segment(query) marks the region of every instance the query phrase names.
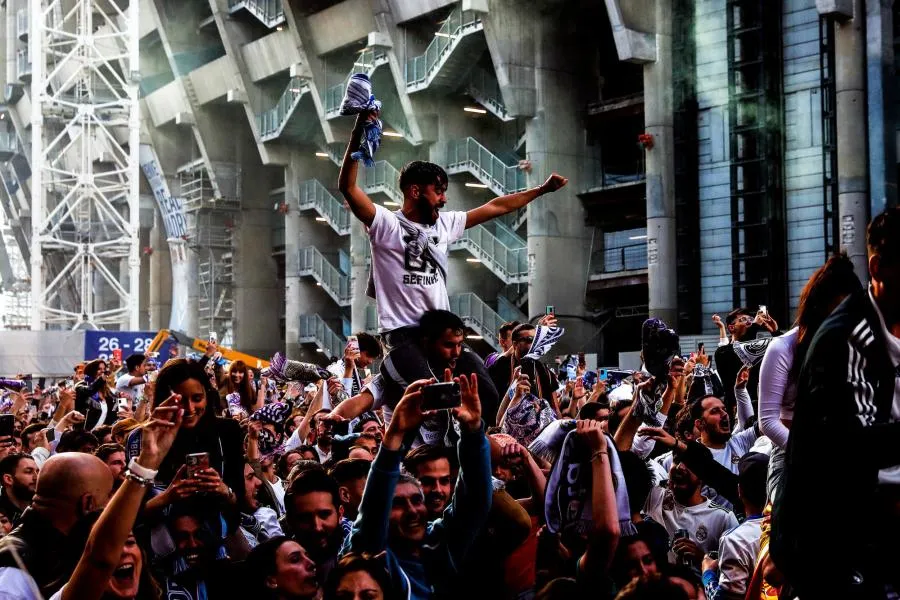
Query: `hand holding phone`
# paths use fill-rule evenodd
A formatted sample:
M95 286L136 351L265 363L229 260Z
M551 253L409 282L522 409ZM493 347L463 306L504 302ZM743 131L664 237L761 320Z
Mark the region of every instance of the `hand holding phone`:
M197 478L201 472L210 467L209 457L209 453L206 452L187 454L185 459L187 478L191 479Z
M455 382L440 382L427 385L422 388L423 399L421 405L422 411L439 410L447 410L461 406L461 391L459 383Z

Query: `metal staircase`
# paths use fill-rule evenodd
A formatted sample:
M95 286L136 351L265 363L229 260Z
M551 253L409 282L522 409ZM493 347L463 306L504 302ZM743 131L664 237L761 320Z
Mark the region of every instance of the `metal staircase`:
M361 177L360 185L367 194L380 193L387 195L394 202L402 205L403 201L403 194L399 187L399 171L392 165L384 160L376 161L376 165L370 168L361 167L358 172Z
M312 315L303 315L300 317L299 330L299 342L303 344L314 344L331 359L342 356L346 341L344 337L337 335L317 313Z
M344 307L350 306L351 298L350 278L342 273L336 268L314 247L307 247L299 250L299 276L304 277L309 276L316 280L317 284L323 288L339 306Z
M750 306L767 305L773 314L787 314L787 275L784 190L783 185L783 96L782 79L783 65L780 40L782 34L781 11L772 10L765 0L727 0L726 16L729 130L730 146L731 224L733 306Z
M474 331L496 350L500 349L496 336L500 326L507 321L502 317L474 293L457 294L449 297L450 310L461 318L467 327Z
M305 122L294 114L303 96L310 92L308 80L296 76L291 78L290 82L274 107L257 115L257 123L261 142L270 141L278 138L289 139L296 139L301 137L310 130L311 125L309 121Z
M507 164L472 137L447 142L447 161L446 170L448 174L470 173L477 179L488 186L493 192L499 196L526 190L526 174L517 164L511 165Z
M510 247L484 225L479 225L465 230L464 235L450 246L450 250L465 250L478 259L492 272L506 284L527 283L528 268L527 247L523 244L519 247Z
M331 119L340 116L340 107L345 91L347 82L353 74L365 73L370 79L378 68L388 64L388 53L381 49L365 48L355 60L354 65L347 77L339 84L327 88L324 99L326 118Z
M510 121L514 119L507 111L502 95L499 84L495 76L486 69L479 67L471 72L468 78L466 91L471 96L490 112L503 121Z
M342 236L349 235L351 227L351 217L350 212L343 202L334 197L325 186L317 180L313 179L304 181L299 184L299 198L298 207L301 212L311 210L317 212L332 228L335 232Z
M234 276L233 271L233 254L229 251L221 253L216 259L211 252L210 260L204 260L199 263L199 280L200 286L203 291L198 300L198 314L201 331L216 331L223 343L233 344L233 322L234 312L233 289Z
M423 54L407 61L405 76L407 91L411 93L429 88L456 89L486 48L481 14L474 11L463 11L456 7L448 16Z
M285 15L282 0L229 0L229 13L233 14L243 9L250 13L268 28L273 29L285 23Z

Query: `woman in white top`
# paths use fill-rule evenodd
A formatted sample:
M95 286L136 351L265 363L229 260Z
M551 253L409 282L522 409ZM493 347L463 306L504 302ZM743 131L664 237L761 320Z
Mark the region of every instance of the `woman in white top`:
M769 497L771 501L783 470L784 452L787 445L800 371L807 351L818 329L833 311L847 296L862 288L848 257L844 253L830 257L810 278L801 293L795 327L783 335L772 340L762 361L759 380L758 409L760 430L773 442L773 451L770 460L768 486Z

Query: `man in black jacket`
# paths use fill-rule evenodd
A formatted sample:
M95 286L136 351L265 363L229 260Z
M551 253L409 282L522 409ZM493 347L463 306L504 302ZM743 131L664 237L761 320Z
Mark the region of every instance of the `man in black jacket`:
M801 598L886 598L891 587L900 591L898 536L900 532L900 362L900 208L892 208L872 220L867 237L870 289L850 295L829 317L815 335L800 374L799 391L788 445L782 496L775 499L771 554Z

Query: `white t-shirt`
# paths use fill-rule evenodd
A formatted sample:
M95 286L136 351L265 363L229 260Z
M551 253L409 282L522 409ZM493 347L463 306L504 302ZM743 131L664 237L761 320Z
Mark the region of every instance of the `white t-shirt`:
M888 357L892 365L898 370L894 379L895 383L891 416L891 422L900 421L900 340L890 332L887 327L880 309L874 299L870 289L869 297L879 318L879 322L883 336L886 342ZM900 485L900 465L879 470L879 484Z
M127 373L117 378L115 388L117 393L123 394L129 398L133 406L135 398L143 397L144 384L133 386L128 386L129 382L136 376L134 376Z
M376 214L368 230L371 243L373 272L379 321L382 332L390 331L398 328L417 325L422 314L428 310L437 309L450 310L445 280L440 275L436 265L429 260L415 260L407 246L412 239L405 231L396 215L380 205L376 205ZM461 211L441 212L435 226L428 226L412 223L418 228L427 232L435 242L438 251L446 255L449 244L461 238L465 229L466 213Z
M725 447L720 449L708 448L715 461L729 469L735 474L739 474L738 464L741 458L751 450L758 437L755 426L751 428L732 435Z
M799 329L795 327L783 335L772 339L763 358L760 368L758 401L759 423L763 434L771 438L775 444L782 448L786 447L789 434L788 428L782 423L782 419L790 421L793 417L794 404L797 394L797 386L790 376L794 362L794 356L799 336Z
M0 600L36 600L40 597L34 594L34 590L38 589L35 581L27 572L14 567L2 567L0 570ZM50 598L55 599L61 597L61 592L58 592Z
M720 590L729 593L728 597L738 596L744 597L755 567L760 547L761 527L763 521L762 517L747 520L734 529L725 533L721 538L719 546L719 569L720 573L719 582Z
M738 525L738 521L731 511L706 499L700 504L690 507L683 506L676 502L671 490L655 486L648 497L645 507L645 513L662 525L666 530L670 538L680 529L687 530L690 538L706 553L712 550L718 550L720 538L724 533ZM668 559L672 562L676 562L676 556L670 550Z

